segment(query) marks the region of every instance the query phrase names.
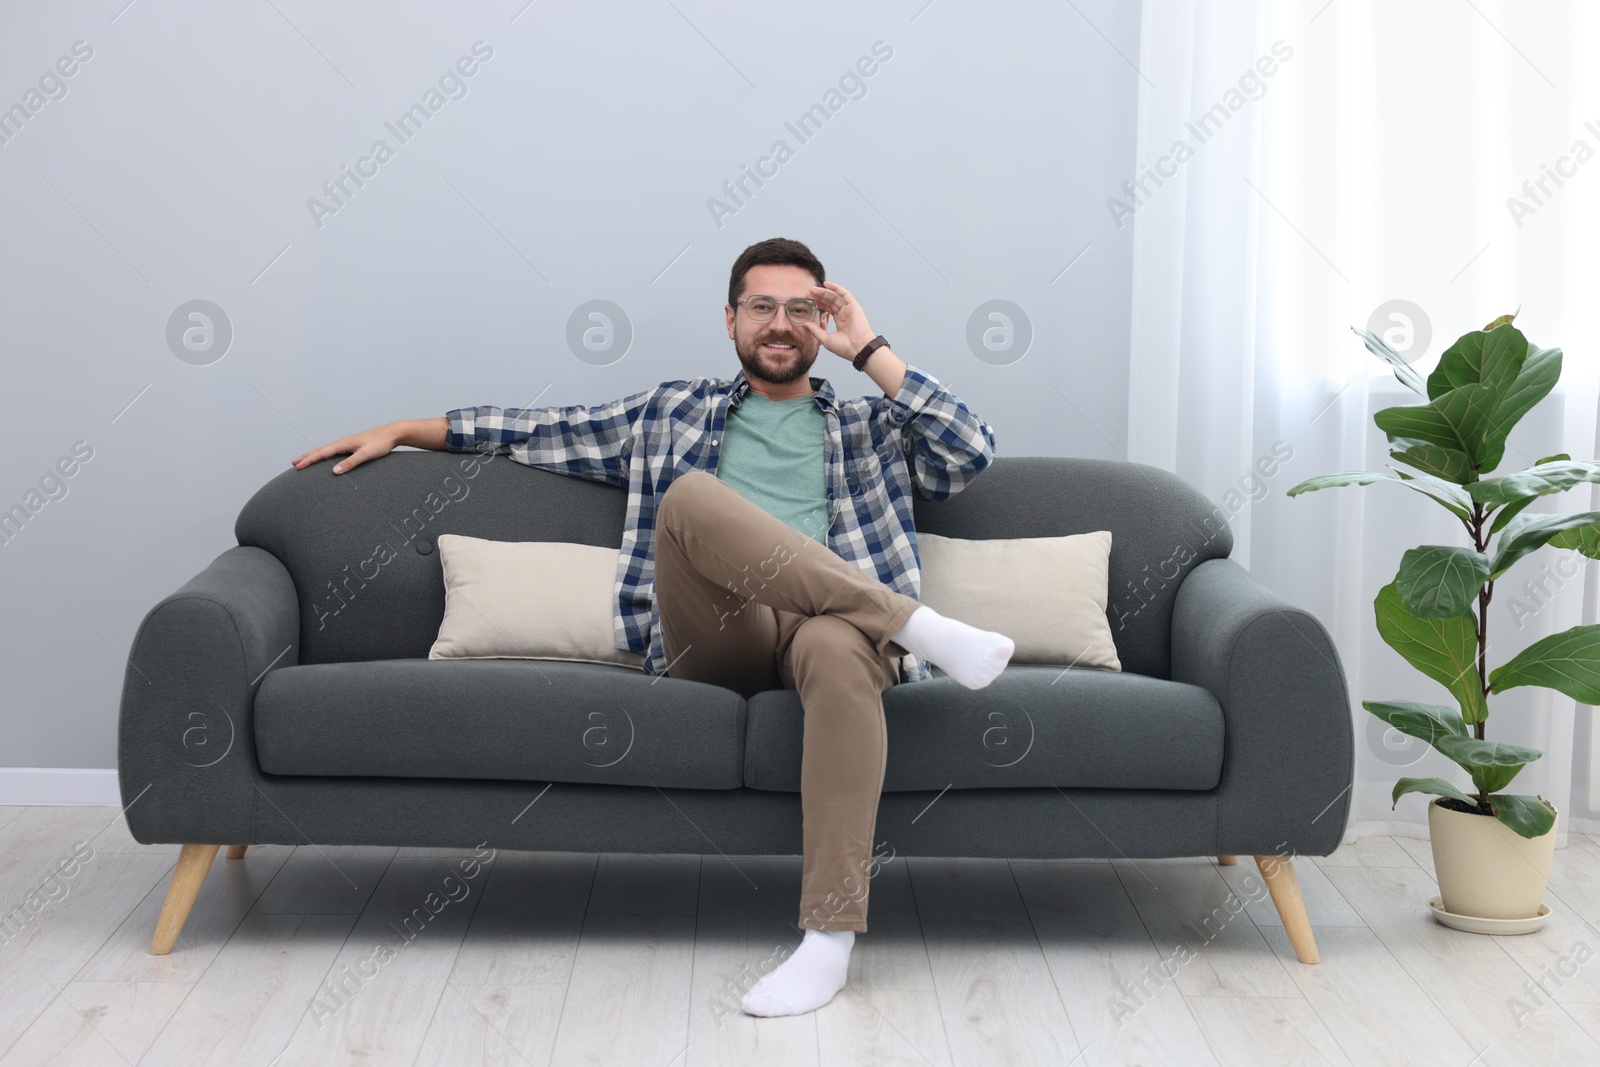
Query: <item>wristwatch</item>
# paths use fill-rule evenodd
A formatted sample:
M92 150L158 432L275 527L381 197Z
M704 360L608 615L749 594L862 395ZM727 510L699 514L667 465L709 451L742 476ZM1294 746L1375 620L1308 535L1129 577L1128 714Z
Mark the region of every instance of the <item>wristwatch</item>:
M853 361L853 367L858 371L863 370L865 363L872 353L881 347L885 347L890 344L882 334L875 337L864 346Z

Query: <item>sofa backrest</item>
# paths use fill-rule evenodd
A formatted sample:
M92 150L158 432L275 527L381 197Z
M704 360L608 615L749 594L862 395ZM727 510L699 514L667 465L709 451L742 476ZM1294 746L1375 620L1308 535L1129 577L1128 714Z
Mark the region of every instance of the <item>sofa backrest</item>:
M263 548L284 563L295 584L301 605L301 664L427 657L444 615L443 577L435 540L443 532L504 541L561 541L616 548L621 542L627 498L625 489L518 464L507 456L401 450L339 476L331 473L332 460L280 473L252 496L235 522L238 543ZM1107 614L1124 671L1168 678L1170 620L1177 587L1188 570L1208 559L1230 555L1233 537L1223 514L1183 479L1158 468L1136 463L1078 458L1000 456L959 494L940 504L916 498L913 511L918 531L969 539L1057 536L1109 529L1113 534Z

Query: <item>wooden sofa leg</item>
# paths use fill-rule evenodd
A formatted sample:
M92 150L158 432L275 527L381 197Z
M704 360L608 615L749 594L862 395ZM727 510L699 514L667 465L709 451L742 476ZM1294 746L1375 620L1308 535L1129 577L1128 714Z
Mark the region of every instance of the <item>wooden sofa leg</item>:
M1218 861L1219 865L1226 866L1236 865L1238 858L1234 855L1218 855Z
M150 954L164 955L170 953L180 933L220 846L213 844L183 844L150 947Z
M226 859L233 860L244 858L248 845L229 845L226 851Z
M1289 939L1300 962L1306 964L1315 964L1320 962L1312 930L1290 856L1256 855L1255 859L1266 883Z

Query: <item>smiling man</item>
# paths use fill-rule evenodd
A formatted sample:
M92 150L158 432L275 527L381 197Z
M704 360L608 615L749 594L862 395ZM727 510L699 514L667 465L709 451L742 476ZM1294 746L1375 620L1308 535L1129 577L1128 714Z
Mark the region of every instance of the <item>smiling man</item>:
M930 679L929 662L962 686L981 689L1001 673L1015 648L1010 637L966 625L920 604L911 492L933 502L949 498L989 465L995 452L993 430L932 377L896 356L848 289L826 280L823 266L801 242L776 237L748 247L733 264L724 319L742 369L731 379L703 377L671 381L598 407L460 408L441 418L400 421L342 438L294 459L297 470L341 452L351 454L332 468L340 474L402 445L448 451L491 450L532 466L628 488L629 498L613 617L617 646L645 655L645 673L722 685L746 696L780 687L798 691L803 706L801 943L787 960L743 995L744 1011L765 1016L811 1012L842 990L855 934L865 930L875 819L887 761L882 692L893 685ZM823 348L870 376L883 395L840 402L826 379L808 374Z

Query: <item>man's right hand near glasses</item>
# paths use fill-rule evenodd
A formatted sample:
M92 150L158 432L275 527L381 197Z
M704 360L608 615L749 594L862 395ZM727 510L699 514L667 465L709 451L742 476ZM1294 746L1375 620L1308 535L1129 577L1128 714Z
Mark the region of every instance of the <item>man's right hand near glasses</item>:
M298 470L335 455L351 453L332 468L335 474L345 473L368 461L386 455L396 447L401 445L437 451L445 451L448 420L445 416L429 419L403 420L345 436L324 446L305 452L290 462Z

